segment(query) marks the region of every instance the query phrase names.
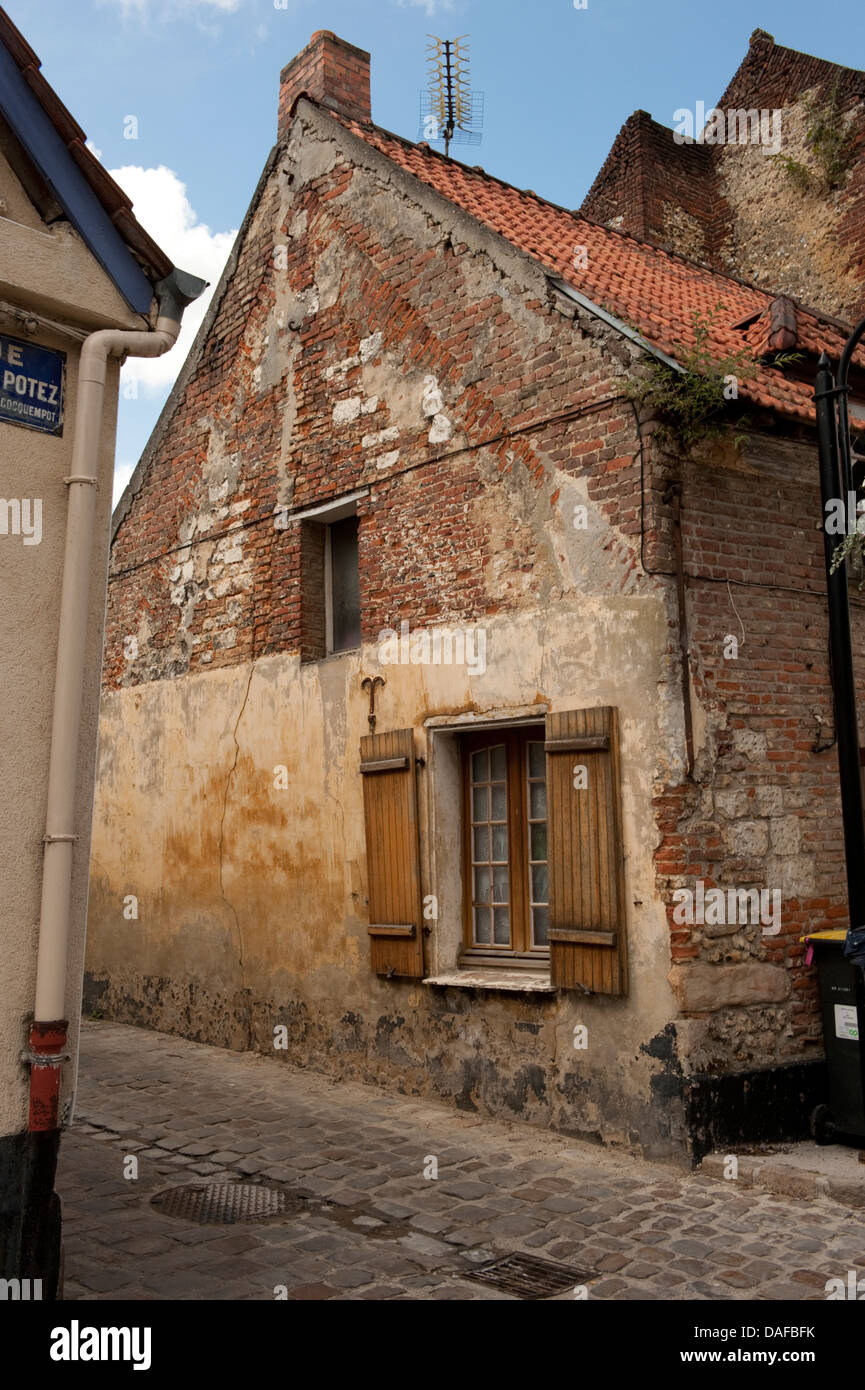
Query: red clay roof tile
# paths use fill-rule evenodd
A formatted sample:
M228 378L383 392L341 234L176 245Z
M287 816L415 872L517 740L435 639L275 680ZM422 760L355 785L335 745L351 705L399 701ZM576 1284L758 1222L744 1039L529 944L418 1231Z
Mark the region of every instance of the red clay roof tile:
M695 314L713 315L708 341L712 356L719 361L744 349L755 356L756 371L739 382L740 395L760 405L802 419L814 419L813 385L785 376L781 370L758 359L769 351L770 307L776 295L704 267L629 234L597 224L507 184L477 168L470 168L375 126L330 113L349 130L522 251L538 258L545 267L611 314L637 329L651 344L671 356L696 345ZM848 334L844 327L797 305L798 350L817 355L824 349L837 361ZM586 266L575 266L576 247L586 247ZM749 317L756 321L744 329L734 326ZM865 366L865 351L857 350L856 362Z

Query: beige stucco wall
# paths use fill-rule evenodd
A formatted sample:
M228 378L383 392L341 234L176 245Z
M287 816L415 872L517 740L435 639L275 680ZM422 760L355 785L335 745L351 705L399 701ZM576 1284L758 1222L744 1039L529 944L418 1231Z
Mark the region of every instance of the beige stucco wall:
M15 174L0 153L0 199L5 205L5 210L0 209L0 298L84 327L117 326L143 327L140 318L131 312L112 282L74 228L65 219L47 226L33 207Z
M682 744L679 703L664 658L668 619L661 597L564 600L549 610L487 620L487 671L481 676L450 666L379 666L374 646L307 666L287 655L105 694L102 713L88 947L88 996L111 1013L235 1047L271 1048L274 1024L289 1024L289 1055L304 1064L489 1106L619 1142L665 1147L653 1126L651 1080L659 1065L642 1050L677 1014L668 983L669 941L664 911L654 889L652 787L676 767ZM467 996L410 981L381 979L370 971L359 741L367 731L368 698L360 679L379 672L388 682L377 698L378 731L411 726L426 765L418 774L423 892L438 896L440 915L426 944L432 971L453 969L461 929L447 758L424 721L612 704L620 708L631 989L627 998L482 994L466 1015ZM572 1032L578 1022L589 1029L589 1049L576 1052ZM273 785L279 764L288 768L288 789Z
M42 499L42 540L26 547L20 535L0 535L0 729L0 941L0 1136L15 1133L26 1127L28 1071L20 1060L33 1010L47 780L67 501L63 478L70 473L76 408L79 343L65 334L34 325L33 331L0 309L0 333L67 353L63 436L56 437L0 421L0 497ZM0 219L0 299L20 308L45 313L83 331L104 324L142 328L77 234L66 224L44 229L7 164L0 159L0 194L7 211ZM87 862L96 744L108 534L111 505L119 366L109 366L104 423L98 462L97 537L91 572L91 597L87 641L87 677L81 733L76 820L80 838L75 851L67 1005L72 1053L77 1051L88 871ZM67 1099L74 1083L74 1065L65 1069L62 1099Z

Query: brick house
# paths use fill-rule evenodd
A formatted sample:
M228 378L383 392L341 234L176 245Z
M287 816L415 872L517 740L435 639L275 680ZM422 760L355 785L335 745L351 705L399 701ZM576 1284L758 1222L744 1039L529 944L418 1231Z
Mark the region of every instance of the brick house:
M269 1050L302 1064L668 1156L803 1131L822 1087L820 1015L799 940L803 927L843 923L846 907L831 702L811 382L820 349L837 355L847 333L838 321L623 230L595 222L383 130L370 120L369 55L322 31L281 74L278 134L207 319L114 518L88 946L87 1003L106 1014L231 1047ZM701 314L715 360L749 358L735 406L748 420L687 450L675 447L627 386L658 362L675 365L697 347ZM722 920L698 906L714 890L781 905L778 914Z

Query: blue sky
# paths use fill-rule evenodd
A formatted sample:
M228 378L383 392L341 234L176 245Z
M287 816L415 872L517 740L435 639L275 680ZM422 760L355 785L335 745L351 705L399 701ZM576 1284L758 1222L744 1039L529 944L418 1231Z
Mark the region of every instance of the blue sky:
M830 7L796 0L729 0L711 7L688 0L591 0L579 11L571 0L380 0L368 4L350 0L3 0L6 9L42 60L43 72L84 129L105 164L133 196L137 215L177 263L212 280L218 275L274 139L279 70L323 27L372 52L372 116L381 126L416 139L419 93L425 85L425 36L471 35L472 87L486 96L481 147L454 150L455 156L566 206L579 206L623 121L638 107L671 126L675 109L714 104L745 54L752 29L767 29L780 44L865 69L865 21L862 0L836 0ZM117 451L118 481L125 480L143 448L182 360L182 346L161 363L130 369L121 399Z

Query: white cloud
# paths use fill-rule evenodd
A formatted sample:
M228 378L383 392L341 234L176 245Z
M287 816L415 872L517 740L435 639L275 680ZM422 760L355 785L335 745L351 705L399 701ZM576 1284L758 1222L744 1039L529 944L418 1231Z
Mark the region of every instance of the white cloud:
M444 12L451 12L455 9L452 0L397 0L397 4L401 7L406 7L406 5L423 8L428 18L433 18L439 9Z
M101 161L103 152L95 146L91 139L87 139L85 143L87 150L93 154L97 160Z
M132 462L117 462L115 465L113 487L112 509L115 508L137 465Z
M175 172L164 166L156 168L125 166L109 172L133 201L135 216L177 266L210 282L208 290L185 310L178 344L163 357L154 359L130 358L124 366L121 379L123 386L134 381L141 395L155 395L173 384L204 316L238 231L215 232L198 218L188 199L185 185Z

